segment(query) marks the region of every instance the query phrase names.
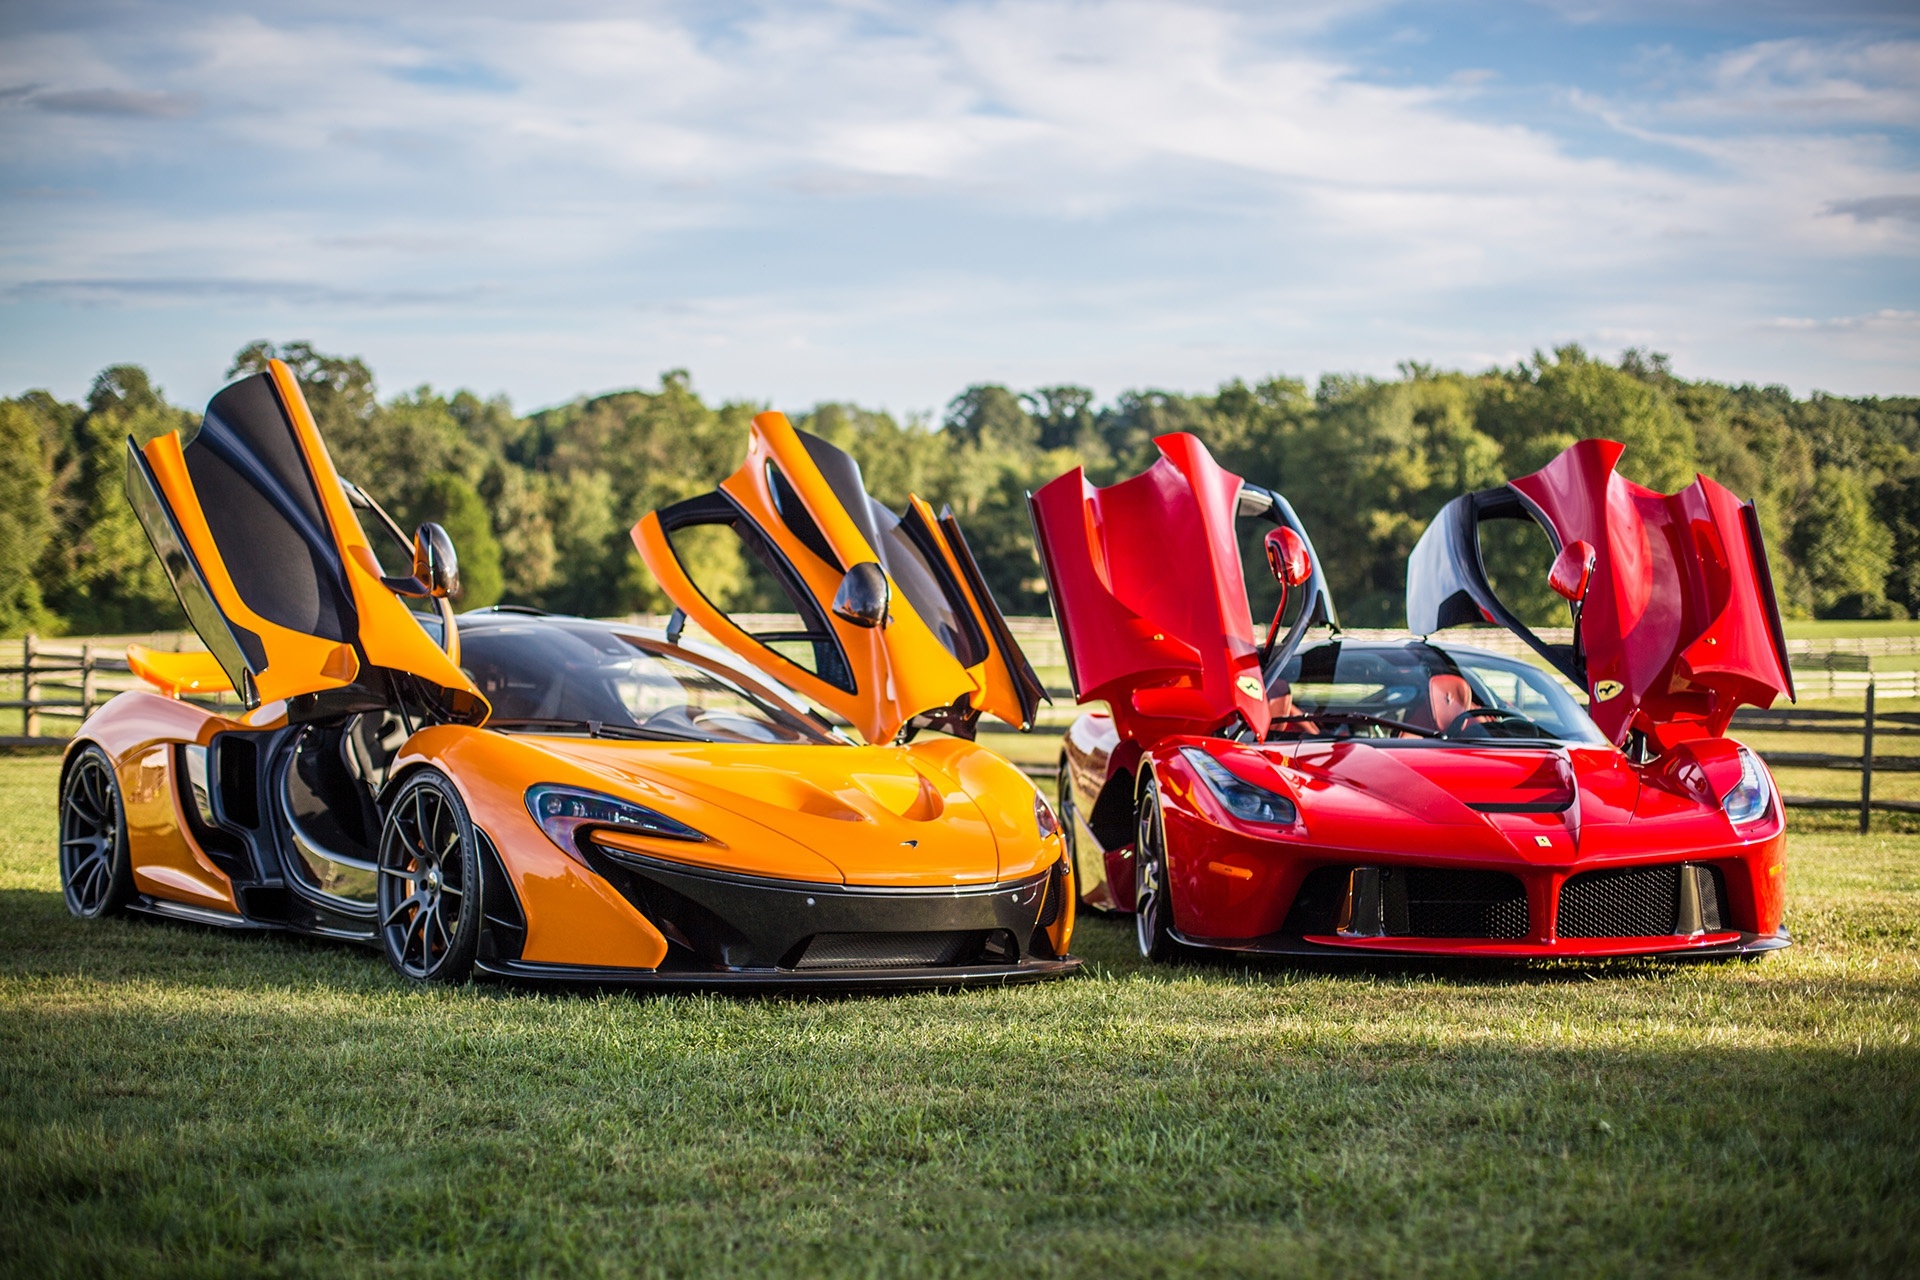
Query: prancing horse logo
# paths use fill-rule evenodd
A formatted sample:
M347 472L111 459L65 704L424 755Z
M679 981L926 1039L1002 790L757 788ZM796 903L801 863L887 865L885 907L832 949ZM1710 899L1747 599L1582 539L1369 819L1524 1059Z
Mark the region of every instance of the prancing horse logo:
M1613 680L1604 680L1595 684L1593 691L1594 701L1599 702L1606 702L1621 694L1625 689L1621 682Z

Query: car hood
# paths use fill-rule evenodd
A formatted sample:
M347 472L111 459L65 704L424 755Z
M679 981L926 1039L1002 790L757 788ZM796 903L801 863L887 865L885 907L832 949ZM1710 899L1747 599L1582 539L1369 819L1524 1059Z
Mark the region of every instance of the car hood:
M606 778L609 789L701 830L710 840L671 848L675 859L739 873L865 885L923 886L987 883L1028 870L1015 837L1019 825L989 797L978 800L975 793L1005 788L969 786L972 754L986 754L968 743L937 744L937 749L894 746L815 746L776 749L757 744L644 744L557 737L537 740L543 749ZM1033 828L1030 784L1026 825Z
M1721 843L1733 834L1715 799L1718 783L1706 778L1697 760L1679 752L1672 763L1644 774L1615 749L1594 747L1379 746L1358 740L1304 741L1220 752L1221 762L1248 781L1271 788L1276 780L1301 800L1302 819L1315 846L1369 851L1511 858L1549 866L1604 853L1656 852L1669 847ZM1716 762L1711 770L1717 780L1725 767Z

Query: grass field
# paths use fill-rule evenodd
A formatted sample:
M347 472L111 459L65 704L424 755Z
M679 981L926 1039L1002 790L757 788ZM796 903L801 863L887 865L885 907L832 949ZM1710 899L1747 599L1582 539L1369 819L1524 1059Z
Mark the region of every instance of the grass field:
M371 952L140 921L76 922L62 908L53 864L53 759L0 757L0 1275L319 1274L1293 1275L1893 1275L1920 1268L1920 835L1855 836L1799 821L1791 861L1791 951L1755 964L1324 970L1138 964L1114 921L1089 921L1079 939L1090 973L1038 989L812 1002L534 995L481 987L423 994L401 988Z

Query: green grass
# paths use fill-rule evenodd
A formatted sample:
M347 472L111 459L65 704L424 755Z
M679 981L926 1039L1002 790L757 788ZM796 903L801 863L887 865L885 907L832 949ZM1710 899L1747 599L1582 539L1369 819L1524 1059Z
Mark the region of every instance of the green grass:
M810 1002L525 994L485 986L423 994L401 988L370 952L144 921L74 922L59 900L52 851L55 760L0 757L0 1274L375 1274L1322 1275L1891 1275L1920 1267L1920 835L1855 836L1796 818L1789 886L1796 948L1756 964L1314 969L1220 965L1141 966L1116 922L1088 921L1079 940L1090 974L1036 989Z

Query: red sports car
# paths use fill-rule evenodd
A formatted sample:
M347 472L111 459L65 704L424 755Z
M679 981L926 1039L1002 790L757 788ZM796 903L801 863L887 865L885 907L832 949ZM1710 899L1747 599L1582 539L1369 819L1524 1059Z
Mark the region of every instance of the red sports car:
M1078 717L1064 740L1058 798L1086 905L1135 915L1142 955L1163 959L1183 947L1294 955L1412 954L1492 957L1756 954L1788 945L1781 912L1785 819L1766 765L1726 734L1735 707L1793 694L1785 648L1754 508L1704 476L1677 495L1660 495L1618 476L1619 443L1583 440L1535 474L1455 500L1440 512L1409 558L1408 628L1418 638L1464 623L1503 623L1553 668L1425 638L1366 644L1342 639L1318 559L1287 501L1220 468L1194 436L1168 435L1146 473L1100 490L1075 470L1030 496L1032 515L1078 700L1108 704ZM1573 606L1573 644L1550 645L1521 623L1490 588L1479 532L1488 520L1533 520L1556 549L1548 581ZM1234 519L1266 519L1266 557L1291 599L1262 637L1252 628ZM1584 708L1552 672L1589 693Z

